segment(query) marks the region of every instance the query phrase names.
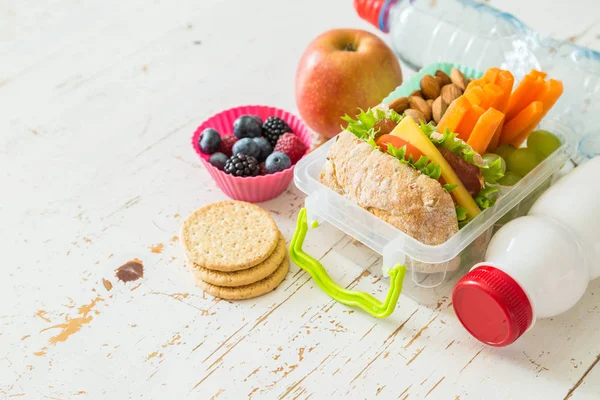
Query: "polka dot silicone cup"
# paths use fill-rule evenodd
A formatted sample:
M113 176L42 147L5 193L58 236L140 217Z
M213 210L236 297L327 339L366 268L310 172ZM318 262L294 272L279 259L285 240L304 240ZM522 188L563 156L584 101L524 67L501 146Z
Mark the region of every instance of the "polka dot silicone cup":
M222 135L233 134L233 123L241 115L255 115L265 120L271 116L275 116L287 122L294 134L301 138L307 149L307 153L311 145L312 138L308 129L301 119L290 113L277 108L266 106L242 106L223 111L210 117L197 128L192 138L192 145L206 169L210 174L219 188L229 197L236 200L245 201L254 203L266 201L276 197L286 190L293 178L294 165L286 170L271 174L252 177L237 177L227 174L213 166L208 161L210 156L201 152L198 146L199 137L205 128L214 128Z

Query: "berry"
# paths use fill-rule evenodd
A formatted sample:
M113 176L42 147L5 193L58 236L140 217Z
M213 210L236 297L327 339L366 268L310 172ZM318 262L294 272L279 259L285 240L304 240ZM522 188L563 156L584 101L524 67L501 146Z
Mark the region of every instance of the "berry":
M224 168L228 159L228 158L225 154L218 152L216 152L211 155L209 159L209 163L220 170L224 170Z
M199 147L201 151L206 154L211 154L217 151L219 148L221 141L220 135L215 129L211 128L207 128L201 133L199 141Z
M244 154L256 158L258 158L260 154L260 149L257 143L250 138L244 138L237 141L233 146L232 151L233 155Z
M260 152L258 157L255 158L257 158L259 162L261 162L265 161L268 156L272 153L272 147L266 138L260 137L258 138L253 138L252 140L258 145Z
M263 131L263 136L270 142L273 147L275 146L280 136L286 133L291 133L292 131L288 124L283 120L277 117L271 116L265 122L262 127Z
M234 121L233 130L235 136L239 139L250 137L248 138L260 137L262 134L262 126L258 121L255 116L248 115L244 115L239 117Z
M297 136L292 133L286 133L280 137L276 144L274 148L274 152L280 152L286 154L290 159L293 165L306 153L306 146L302 140Z
M291 165L291 161L289 157L285 154L280 152L274 152L267 157L265 164L265 171L270 174L282 171L290 167Z
M251 117L255 119L262 127L263 124L263 120L259 117L255 115L251 115Z
M259 164L260 169L260 173L261 175L265 175L268 174L266 170L265 163L266 162L263 162Z
M225 166L224 171L229 174L240 177L256 176L260 174L260 167L258 161L253 157L242 154L238 154L233 156L227 161Z
M232 156L232 149L233 145L239 140L234 136L232 135L226 135L221 137L221 144L219 150L222 153L228 156Z

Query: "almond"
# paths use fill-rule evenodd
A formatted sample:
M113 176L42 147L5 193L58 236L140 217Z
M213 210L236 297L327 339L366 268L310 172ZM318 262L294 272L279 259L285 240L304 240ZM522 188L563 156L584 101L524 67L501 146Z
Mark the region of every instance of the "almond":
M463 92L459 87L454 84L451 84L444 86L441 91L441 96L444 101L446 104L450 104L456 99L461 96Z
M423 96L421 90L416 90L412 92L409 96L410 97L415 96L420 97L422 98Z
M427 75L429 74L423 76L420 82L421 91L425 99L433 99L437 98L440 94L440 90L441 90L440 86L435 78L431 75Z
M426 100L426 102L431 108L434 101L433 99L430 99Z
M459 69L453 68L451 72L450 78L453 84L454 84L459 88L464 91L466 88L467 84L467 80L463 73L458 70Z
M388 103L388 107L398 113L401 114L409 107L409 102L407 97L400 97Z
M412 109L408 109L403 113L407 116L410 117L417 123L418 123L421 121L428 122L424 120L426 119L425 118L422 113L416 110Z
M448 105L440 95L434 102L433 100L432 109L432 117L435 123L438 124L441 119L446 111L448 106Z
M409 97L409 102L410 108L420 112L423 116L425 122L430 122L432 114L431 108L423 98L415 96L411 96L413 97Z
M440 70L437 70L435 73L436 81L437 79L440 86L441 87L442 87L448 84L452 83L452 82L449 76L444 72Z

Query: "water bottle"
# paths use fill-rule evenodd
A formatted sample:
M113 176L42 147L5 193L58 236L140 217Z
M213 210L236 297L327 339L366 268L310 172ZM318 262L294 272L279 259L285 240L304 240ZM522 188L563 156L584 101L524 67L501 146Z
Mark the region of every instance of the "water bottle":
M462 64L483 71L491 67L498 67L510 70L518 81L532 69L543 70L553 78L562 80L566 91L547 117L556 119L573 127L577 134L574 140L578 147L578 161L600 155L600 53L578 46L566 41L561 42L538 34L513 16L472 0L447 0L434 2L427 0L354 0L354 7L360 16L382 31L390 34L390 39L393 49L405 64L417 70L434 62L448 62Z
M505 346L514 342L534 325L536 319L552 317L565 312L576 304L584 294L590 280L600 278L600 157L595 157L563 177L536 201L527 216L518 218L503 226L493 237L488 247L485 260L477 265L457 283L453 291L452 300L456 314L463 326L477 339L491 346Z

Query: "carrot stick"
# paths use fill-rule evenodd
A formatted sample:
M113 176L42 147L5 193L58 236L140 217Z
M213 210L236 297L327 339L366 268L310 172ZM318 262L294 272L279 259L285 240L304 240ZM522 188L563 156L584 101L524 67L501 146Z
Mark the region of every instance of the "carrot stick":
M468 110L472 109L472 106L465 96L461 96L453 101L448 108L440 121L437 126L437 131L441 133L448 129L452 132L456 132L456 130L462 120L465 116Z
M504 143L511 143L521 134L527 130L530 125L536 121L538 117L542 115L544 108L543 102L539 101L532 102L514 117L505 124L501 136L501 141Z
M477 105L473 105L471 109L467 111L464 117L461 121L455 132L459 135L457 136L466 142L468 140L477 122L481 116L485 113L485 109Z
M485 94L485 100L481 102L480 106L487 110L490 107L498 109L500 103L503 99L504 92L498 85L491 83L484 86L483 90Z
M529 75L536 78L539 77L543 78L544 80L547 76L547 73L533 69L529 72L528 76Z
M511 95L513 89L514 81L514 77L511 72L506 70L503 70L499 72L494 83L500 87L504 92L502 100L499 100L496 109L504 113L506 111Z
M472 87L471 87L465 91L464 95L469 101L472 105L479 105L485 100L486 96L482 87L478 86L474 86Z
M543 104L543 110L542 114L533 120L530 124L516 139L511 142L515 147L519 147L527 138L530 133L535 129L548 112L556 103L564 91L563 83L560 81L551 79L546 82L545 88L539 96L537 100L541 101Z
M487 83L494 83L497 76L501 70L498 68L492 67L494 68L489 68L485 73L483 77L484 81Z
M477 152L480 154L484 154L494 136L496 131L504 119L504 114L493 108L491 108L483 113L475 125L470 135L467 143Z
M474 80L470 83L468 85L466 89L467 92L470 88L478 86L482 87L484 86L486 82L483 77Z
M539 77L534 77L530 75L526 75L511 95L506 112L506 117L507 121L511 120L532 102L533 102L544 88L545 82L543 78Z
M494 152L499 145L500 143L500 139L504 124L506 120L503 118L499 126L498 126L486 151L489 152Z

